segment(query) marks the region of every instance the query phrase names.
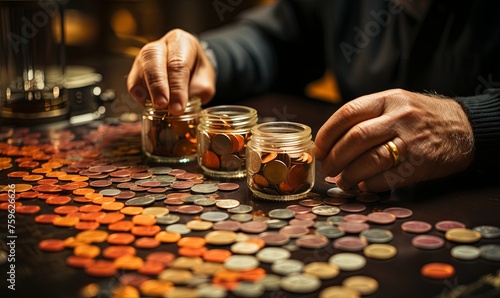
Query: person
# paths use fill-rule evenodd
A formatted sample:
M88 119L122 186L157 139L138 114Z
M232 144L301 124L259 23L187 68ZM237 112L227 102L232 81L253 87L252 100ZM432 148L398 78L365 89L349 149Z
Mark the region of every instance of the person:
M335 74L344 103L322 126L315 138L316 156L322 163L325 174L336 177L338 186L343 189L358 188L368 191L385 191L422 181L448 176L468 170L489 171L500 165L500 93L498 89L500 64L500 22L496 15L500 7L499 2L475 1L460 2L444 0L376 0L283 0L248 11L235 23L195 36L179 29L168 32L160 39L144 46L135 60L128 76L127 85L130 94L141 103L149 96L157 108L168 107L174 113L182 113L189 96L198 95L205 104L216 94L221 99L240 98L274 89L297 91L329 69Z

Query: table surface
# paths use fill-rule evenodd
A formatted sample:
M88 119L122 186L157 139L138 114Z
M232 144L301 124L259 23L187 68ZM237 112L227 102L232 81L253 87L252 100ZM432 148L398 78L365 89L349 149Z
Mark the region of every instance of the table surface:
M378 202L364 203L368 208L361 214L367 214L375 209L393 206L407 207L413 211L413 215L406 219L397 219L394 223L385 225L369 224L373 228L389 229L394 235L394 239L388 243L397 247L398 251L396 256L388 260L367 259L367 264L363 269L352 272L341 272L337 277L322 282L322 289L334 285L340 285L345 278L355 275L367 275L379 280L378 292L366 297L439 297L457 286L469 284L486 274L493 274L500 269L500 263L481 259L470 261L457 260L450 256L450 249L458 244L447 241L444 247L434 250L424 250L413 247L410 240L417 235L401 231L401 223L408 220L422 220L433 224L442 220L454 220L462 222L469 228L481 225L500 226L500 188L499 177L477 173L467 173L443 179L417 184L387 193L382 193ZM108 297L111 290L119 283L118 276L111 278L96 278L85 274L82 270L65 266L65 258L73 253L68 249L61 252L49 253L39 251L38 242L48 238L64 239L77 233L74 228L63 228L34 223L34 215L16 214L16 245L15 249L16 287L15 293L7 289L6 279L7 263L0 265L1 276L0 287L1 297L26 297L35 295L45 297L77 297L78 289L90 283L98 283L102 290L101 297ZM310 125L315 135L321 124L339 107L330 103L280 94L268 94L255 98L251 98L237 103L257 108L261 120L293 121ZM268 211L275 208L281 208L298 202L271 202L253 197L246 185L245 179L232 180L241 186L237 191L220 193L221 197L238 199L241 203L250 205L256 210ZM457 271L453 278L442 280L433 280L422 277L420 270L423 265L431 262L442 262L452 264ZM327 261L334 254L341 252L333 247L331 238L328 246L321 249L302 249L292 252L292 258L306 262ZM110 122L106 120L89 125L74 127L56 127L55 131L69 129L78 138L93 136L97 125ZM321 164L317 163L316 182L313 192L327 199L326 191L333 186L325 182ZM320 290L305 294L295 294L284 291L266 292L267 297L317 297ZM1 249L6 249L7 224L6 211L0 211L0 232L2 236ZM40 199L23 200L23 204L35 204L43 207L38 214L51 213L54 207L46 204ZM101 141L107 146L116 141L115 145L124 144L118 135L104 135ZM0 171L0 184L22 183L5 175L15 168ZM193 172L202 173L196 163L171 166ZM140 146L138 138L131 134L122 137L131 146ZM492 239L482 239L473 245L478 246L491 243L500 244L500 238ZM170 250L176 254L175 244L161 244L156 250ZM54 128L48 127L32 127L30 131L54 132ZM444 237L444 233L433 228L428 234ZM153 250L138 249L138 256L144 256ZM194 216L182 215L181 222L188 222ZM207 232L193 232L192 235L203 235ZM268 272L271 266L261 264ZM160 200L155 206L165 206ZM205 211L218 209L209 206ZM317 220L326 220L320 215ZM107 229L102 224L100 229ZM342 211L340 215L348 214Z

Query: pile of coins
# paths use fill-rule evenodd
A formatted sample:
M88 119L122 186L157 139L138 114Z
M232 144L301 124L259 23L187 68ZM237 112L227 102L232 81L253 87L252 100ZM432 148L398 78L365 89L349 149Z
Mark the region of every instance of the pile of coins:
M325 195L312 193L297 202L264 212L256 209L254 203L241 196L238 183L209 180L202 174L169 167L143 165L137 149L125 142L100 143L101 135L129 136L134 127L113 125L82 133L87 139L83 141L68 131L51 140L19 129L0 145L0 165L4 168L0 174L6 177L9 185L0 186L0 212L7 212L9 205L7 192L14 184L16 196L15 207L17 216L32 216L36 224L70 228L74 235L63 239L46 237L39 242L38 248L43 252L56 254L70 250L72 254L65 259L67 266L77 268L89 276L119 279L119 283L107 283L111 288L102 288L94 282L81 290L80 297L92 297L111 292L114 296L183 297L227 297L230 293L243 297L260 297L268 292L297 293L311 293L318 297L358 297L378 292L379 282L373 277L354 273L374 264L366 259L385 260L398 259L394 238L394 228L414 236L410 242L415 252L442 249L448 242L452 258L463 260L481 259L500 263L500 245L480 241L500 238L500 228L486 225L467 228L465 224L454 220L439 221L433 224L411 218L414 212L404 207L372 205L381 199L379 195L356 190L344 191L336 187L331 176L324 179L333 185ZM250 179L260 174L276 192L283 193L279 186L284 182L298 189L309 180L291 170L296 166L305 167L307 175L311 175L311 155L278 153L271 155L259 155L257 164L249 155ZM452 264L433 262L423 265L420 274L431 279L446 279L454 276L455 270ZM300 259L293 253L300 249L307 252L307 257ZM58 143L57 149L51 144L52 140ZM350 277L338 280L343 274ZM48 143L34 144L34 140Z
M266 153L260 153L251 149L247 158L248 166L248 184L253 193L259 193L261 198L263 193L278 196L285 196L293 194L300 194L309 191L312 187L314 176L313 157L307 152L291 154L289 153L278 153L274 152Z
M169 121L164 118L159 118L144 123L143 148L145 153L153 156L170 158L183 157L187 157L193 160L196 155L196 134L197 120L191 120L181 121L177 120L173 121Z
M226 171L228 172L241 171L245 169L245 157L246 141L248 137L246 133L241 134L231 133L201 133L201 139L199 140L200 156L200 164L208 169L218 171Z

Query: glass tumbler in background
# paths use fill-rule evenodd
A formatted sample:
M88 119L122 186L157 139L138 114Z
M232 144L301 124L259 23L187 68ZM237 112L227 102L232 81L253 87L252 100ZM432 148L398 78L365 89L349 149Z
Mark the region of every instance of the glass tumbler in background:
M68 97L64 85L65 54L63 16L63 4L68 1L10 1L0 1L0 121L29 124L49 122L66 118L69 110Z

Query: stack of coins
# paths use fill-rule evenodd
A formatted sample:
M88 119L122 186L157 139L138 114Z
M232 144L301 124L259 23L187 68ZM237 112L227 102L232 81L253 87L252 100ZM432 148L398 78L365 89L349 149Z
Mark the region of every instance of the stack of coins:
M288 122L270 122L257 125L251 130L252 136L247 148L247 173L248 171L247 183L250 189L256 196L267 199L280 200L289 200L298 199L306 195L312 188L314 184L315 173L314 152L314 144L311 138L311 131L309 127L303 124Z
M259 192L274 195L289 195L302 193L310 189L314 175L313 166L313 157L307 152L291 154L285 153L279 153L273 152L260 154L255 151L250 151L248 162L249 185L254 192Z
M239 106L217 106L202 111L200 123L197 136L198 142L198 161L205 173L214 177L233 178L244 177L246 174L245 166L246 152L246 144L250 134L250 129L257 123L257 111L251 108Z
M161 162L181 163L191 161L196 158L196 131L198 123L198 114L201 104L199 98L194 98L189 101L184 115L178 116L171 115L167 110L156 110L151 107L147 107L143 114L142 140L144 153L149 157Z

